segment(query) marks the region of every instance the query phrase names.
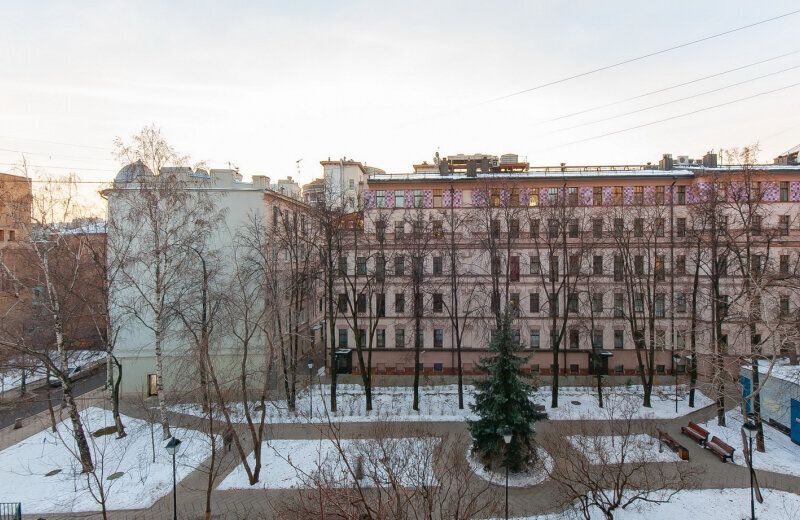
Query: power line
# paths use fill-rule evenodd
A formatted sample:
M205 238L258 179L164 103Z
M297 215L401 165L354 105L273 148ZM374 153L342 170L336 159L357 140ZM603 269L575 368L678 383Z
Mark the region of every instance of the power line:
M789 12L767 19L705 37L633 58L625 60L577 74L545 83L529 88L492 99L479 104L487 104L506 99L547 87L600 72L669 52L740 31L783 18L800 13L800 9Z
M17 153L27 155L43 156L47 157L51 157L55 156L67 159L72 159L88 161L106 161L115 162L111 159L104 159L85 157L69 155L57 153L39 152L35 152L11 149L4 148L0 148L0 152L4 152Z
M110 148L88 145L77 144L57 141L42 140L40 139L22 137L4 136L0 136L1 139L23 140L35 142L39 142L48 144L52 144L68 146L83 148L94 149L110 152L114 150Z
M60 169L80 171L91 171L108 172L112 172L114 168L86 168L82 167L62 166L36 165L37 164L27 164L27 166L32 168L55 169ZM0 162L0 165L10 166L14 167L18 167L21 165L18 163L10 163Z
M770 94L798 86L800 82L799 82L748 96L723 103L699 109L685 113L654 121L594 136L558 145L551 148L557 148L598 139L605 137L622 133L641 128L685 117L709 110L726 106L758 97Z
M760 76L699 93L669 101L634 110L620 114L604 118L582 123L567 127L555 130L549 133L558 133L573 129L619 118L672 104L691 99L712 93L717 92L754 81L795 69L800 68L800 64Z
M798 53L800 50L795 51L770 58L703 77L677 84L620 100L564 115L550 119L541 121L536 124L541 124L553 122L609 107L671 90L677 88L720 76L755 66Z

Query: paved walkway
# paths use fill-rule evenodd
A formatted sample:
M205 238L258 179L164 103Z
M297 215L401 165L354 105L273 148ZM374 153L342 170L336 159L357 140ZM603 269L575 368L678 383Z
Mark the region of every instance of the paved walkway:
M749 488L749 475L745 467L721 462L719 458L681 435L679 428L690 420L700 423L710 420L716 415L715 407L711 406L672 420L637 420L633 426L636 431L650 431L657 426L679 440L690 451L690 466L702 473L700 488ZM271 519L277 517L271 506L296 497L297 490L237 490L223 491L213 490L212 495L213 519ZM560 510L556 487L551 481L529 488L511 488L509 492L510 514L516 516L548 513ZM197 469L178 484L178 518L186 520L203 519L205 509L207 473ZM143 519L163 519L172 517L172 494L167 494L146 510L111 511L107 517L114 520ZM429 423L395 423L398 432L408 435L422 428L432 435L468 435L464 422L433 422ZM265 439L316 439L322 436L318 426L304 424L276 424L268 427ZM45 412L30 419L21 430L0 429L0 450L49 426L49 415ZM770 488L797 493L800 488L800 478L758 470L759 482L763 488ZM547 432L556 432L560 435L568 435L576 429L579 421L547 421L536 425L542 439L547 439ZM342 423L340 435L344 438L367 436L374 423ZM239 462L235 450L226 453L219 449L221 473L216 479L217 485ZM35 520L39 518L50 520L67 518L101 519L101 514L83 513L68 515L59 514L25 515L25 519ZM174 425L207 430L207 425L199 418L185 415L173 414ZM84 395L79 401L80 407L107 405L101 390ZM141 403L122 402L122 414L147 419ZM215 424L217 434L225 429L221 424ZM504 488L496 485L497 494L503 495ZM245 446L248 453L253 446ZM249 437L243 432L242 439ZM471 479L479 478L470 474Z

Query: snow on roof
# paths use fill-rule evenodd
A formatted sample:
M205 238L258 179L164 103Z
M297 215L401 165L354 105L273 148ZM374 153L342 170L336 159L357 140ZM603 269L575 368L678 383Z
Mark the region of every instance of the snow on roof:
M790 365L788 359L782 358L783 359L778 359L772 369L771 376L772 377L797 384L800 384L800 365ZM759 360L758 366L760 374L766 374L769 368L770 360Z
M668 170L670 171L637 169L638 170L603 170L571 171L563 172L559 170L547 171L539 171L535 170L511 173L495 173L485 174L479 173L471 177L464 173L455 173L448 175L442 175L438 172L381 174L371 175L368 181L401 181L424 180L462 180L475 179L479 180L498 179L565 179L606 178L639 177L661 178L684 177L694 177L694 172L687 170Z

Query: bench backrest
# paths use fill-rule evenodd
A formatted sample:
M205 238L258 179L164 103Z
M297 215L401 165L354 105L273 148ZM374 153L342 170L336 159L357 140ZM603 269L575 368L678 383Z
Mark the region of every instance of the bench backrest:
M706 436L708 436L709 432L695 423L691 422L689 422L689 427L694 430Z
M715 444L724 450L729 453L732 453L735 449L717 437L715 436L711 438L711 443Z

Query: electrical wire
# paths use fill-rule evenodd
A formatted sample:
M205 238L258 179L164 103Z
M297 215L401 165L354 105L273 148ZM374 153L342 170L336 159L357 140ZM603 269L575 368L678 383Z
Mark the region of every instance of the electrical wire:
M19 153L19 154L39 156L50 157L59 157L67 159L71 159L87 161L103 161L114 162L114 160L109 158L107 159L94 158L61 154L59 153L37 152L26 151L13 149L0 148L0 152Z
M669 52L740 31L800 13L800 9L787 13L715 34L657 51L611 64L584 72L549 82L508 94L486 101L479 104L488 104L520 95L537 90L600 72Z
M699 113L718 108L785 90L799 86L800 82L792 84L740 98L726 102L662 119L602 134L558 145L550 148L557 148L585 142L598 139L609 136L627 132L633 130L693 115Z
M553 122L609 107L671 90L677 88L720 76L752 67L792 55L797 54L800 50L795 51L766 59L756 62L692 80L659 89L620 100L586 109L539 122L536 124L543 124Z
M93 149L111 152L114 149L103 147L70 143L65 142L44 140L32 138L22 137L4 136L0 136L0 139L24 140L28 141L68 146L91 149Z

